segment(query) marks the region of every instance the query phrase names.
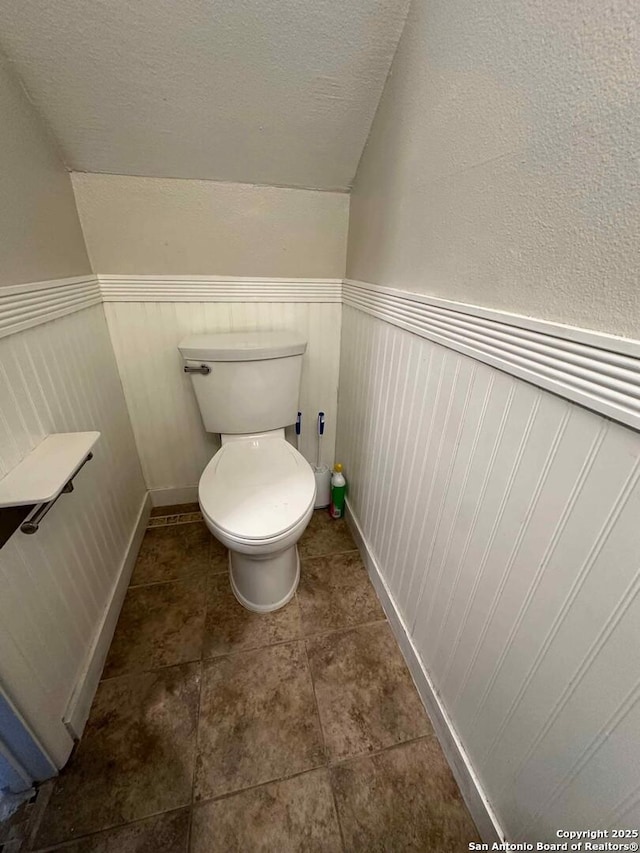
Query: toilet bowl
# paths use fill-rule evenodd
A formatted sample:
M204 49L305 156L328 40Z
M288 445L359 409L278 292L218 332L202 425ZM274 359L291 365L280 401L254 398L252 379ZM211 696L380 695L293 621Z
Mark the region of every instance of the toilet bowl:
M231 588L238 601L247 609L261 613L273 611L283 607L293 596L298 584L300 571L297 544L313 513L316 492L315 479L311 466L293 446L286 441L283 428L249 435L222 435L222 446L209 463L201 476L198 492L199 502L205 523L213 535L229 549Z
M304 337L294 331L258 331L212 333L191 335L179 343L184 372L192 383L205 431L221 435L221 447L204 470L199 483L199 502L207 528L229 549L231 587L237 599L245 608L262 614L283 607L295 593L300 574L297 543L309 521L314 507L316 489L314 471L301 454L285 440L285 428L296 422L303 360L307 345Z

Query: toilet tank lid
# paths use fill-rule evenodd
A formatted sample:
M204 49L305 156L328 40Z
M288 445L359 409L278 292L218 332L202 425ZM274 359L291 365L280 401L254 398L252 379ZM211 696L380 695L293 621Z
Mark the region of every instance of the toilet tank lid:
M238 332L201 334L188 336L179 343L178 348L185 359L209 361L232 361L259 360L297 355L305 353L307 343L303 336L297 333L285 331L270 331L268 332Z

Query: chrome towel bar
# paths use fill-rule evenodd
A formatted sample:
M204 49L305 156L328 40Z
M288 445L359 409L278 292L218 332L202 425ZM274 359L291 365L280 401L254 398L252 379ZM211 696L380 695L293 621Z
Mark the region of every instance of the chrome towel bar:
M60 492L53 500L36 505L32 512L28 517L20 526L21 533L29 534L33 534L38 531L40 523L62 494L68 494L74 490L73 479L86 463L94 457L91 451L85 458L76 470L71 479L69 479Z

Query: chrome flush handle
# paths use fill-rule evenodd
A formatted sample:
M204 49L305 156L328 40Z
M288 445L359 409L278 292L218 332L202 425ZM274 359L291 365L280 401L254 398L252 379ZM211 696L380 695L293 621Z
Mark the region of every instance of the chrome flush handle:
M210 374L211 370L210 366L206 364L202 364L198 366L192 366L184 365L184 372L188 374L201 374L205 375Z

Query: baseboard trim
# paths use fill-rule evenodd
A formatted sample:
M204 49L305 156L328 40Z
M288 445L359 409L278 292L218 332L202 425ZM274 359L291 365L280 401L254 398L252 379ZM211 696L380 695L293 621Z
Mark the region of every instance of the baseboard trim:
M151 509L151 500L148 491L142 502L119 572L103 615L102 622L87 656L86 661L63 717L63 721L73 739L79 739L84 729L114 633L120 612L139 550L146 530Z
M192 486L151 489L149 493L151 501L152 507L161 507L176 504L193 503L198 501L198 484Z
M433 724L434 730L482 839L486 843L502 842L505 837L499 822L486 797L449 717L439 698L410 637L405 624L365 538L358 520L347 500L346 509L346 518L371 579L415 683L419 694Z

